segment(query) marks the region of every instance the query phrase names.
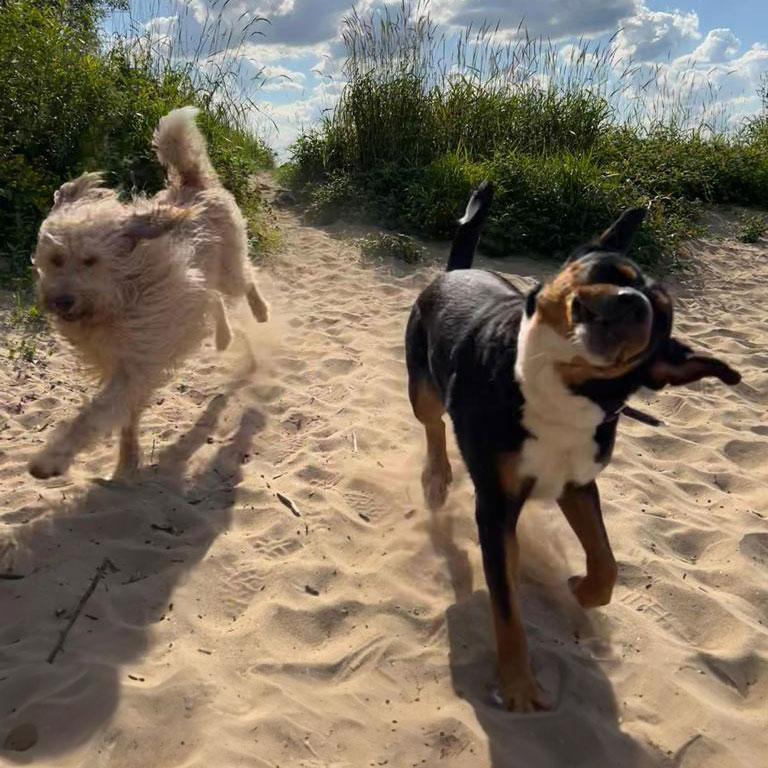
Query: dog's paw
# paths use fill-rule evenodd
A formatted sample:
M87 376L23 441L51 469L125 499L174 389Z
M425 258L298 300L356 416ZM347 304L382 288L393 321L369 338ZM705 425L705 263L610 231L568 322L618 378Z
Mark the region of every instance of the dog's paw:
M448 488L452 480L452 472L450 464L446 463L438 466L434 466L429 462L422 473L422 486L425 500L430 510L435 510L439 509L444 505L447 498Z
M256 287L252 283L246 295L247 300L253 315L259 323L263 323L269 321L269 306L258 291Z
M610 602L615 578L615 572L600 580L583 576L573 576L568 579L568 585L571 592L582 607L586 609L606 605Z
M550 710L550 707L530 672L520 676L508 677L501 682L500 698L504 707L510 711L520 713L527 713Z
M31 475L37 479L46 479L64 474L69 467L71 460L67 455L59 453L41 453L31 461L28 468Z

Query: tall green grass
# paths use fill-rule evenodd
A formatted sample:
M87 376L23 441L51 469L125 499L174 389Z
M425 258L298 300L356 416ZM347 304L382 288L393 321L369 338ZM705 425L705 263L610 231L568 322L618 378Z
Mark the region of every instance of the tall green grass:
M225 31L220 16L207 19L195 51L186 50L180 35L157 37L121 10L120 0L103 5L85 0L3 0L0 4L0 170L0 275L4 283L28 276L29 257L40 222L50 207L53 193L60 184L85 170L106 170L108 182L128 192L156 192L163 184L162 172L151 149L151 134L161 116L176 107L194 103L201 108L200 126L208 138L213 163L254 224L258 201L250 187L250 178L257 169L273 164L273 154L255 134L249 121L250 105L247 89L243 98L243 52L231 38L222 54ZM107 12L120 14L121 30L106 38L101 27ZM241 45L253 31L246 28L238 35ZM258 77L249 81L252 91L258 90Z
M486 176L496 181L497 193L485 243L492 252L531 251L559 254L604 226L625 206L650 203L651 212L634 254L648 263L676 257L681 239L693 232L697 207L702 201L765 204L768 199L768 133L759 119L735 136L724 131L726 118L713 90L699 91L692 75L672 82L661 66L647 68L619 58L612 40L604 46L581 42L564 52L545 39L529 37L521 27L516 38L502 44L493 28L468 29L456 38L446 38L430 18L426 2L403 2L398 10L348 15L342 32L347 51L342 94L336 108L296 140L286 177L306 194L314 211L344 210L433 236L449 236L472 186Z

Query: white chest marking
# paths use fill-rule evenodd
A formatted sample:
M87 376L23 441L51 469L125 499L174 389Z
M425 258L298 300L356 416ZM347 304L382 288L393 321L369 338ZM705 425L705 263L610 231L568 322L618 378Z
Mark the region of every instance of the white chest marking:
M524 441L521 452L519 471L520 476L535 479L531 498L558 499L568 483L583 485L594 479L604 467L595 461L598 447L594 439L595 428L606 418L603 409L585 397L573 394L564 384L555 367L555 363L571 361L579 353L578 343L569 342L535 316L531 318L523 318L519 334L515 376L525 399L521 423L531 435Z

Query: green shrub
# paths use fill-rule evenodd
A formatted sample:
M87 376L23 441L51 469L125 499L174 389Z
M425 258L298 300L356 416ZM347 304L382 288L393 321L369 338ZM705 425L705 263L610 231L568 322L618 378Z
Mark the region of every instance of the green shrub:
M768 79L761 93L767 109L734 135L713 131L707 117L718 110L705 103L698 123L684 101L669 101L669 84L658 82L660 99L639 97L631 91L640 73L629 61L620 77L615 76L621 65L610 46L577 45L565 61L548 41L522 36L511 44L496 43L487 27L476 33L467 30L456 43L441 37L421 4L403 4L398 12L373 11L369 17L353 14L344 21L346 83L337 106L316 128L298 137L286 181L312 201L317 194L325 200L344 178L345 195L334 195L333 213L364 215L389 227L440 237L451 236L472 187L486 176L496 181L497 193L482 245L498 255L520 250L559 257L574 244L597 233L629 205L650 204L650 214L637 239L633 255L645 262L676 264L682 241L696 232L695 218L702 202L766 205L768 188ZM661 75L650 71L648 85Z
M5 235L0 246L0 271L13 277L25 276L37 229L51 204L53 192L65 181L87 170L105 170L108 182L128 192L155 192L163 186L163 175L151 147L151 135L159 119L171 109L188 104L201 106L200 127L208 139L211 157L226 186L235 194L253 224L256 211L249 179L257 169L272 164L272 153L247 129L241 108L216 90L217 82L207 81L202 88L195 61L176 59L168 53L164 59L150 46L130 37L113 39L108 47L98 37L99 8L87 2L4 0L0 14L0 130L0 230ZM232 71L223 69L221 79L232 76Z
M423 260L426 250L412 238L402 233L392 235L382 233L360 238L357 242L363 256L370 259L392 258L408 264L416 264Z
M763 216L757 215L746 215L741 217L741 230L738 236L738 240L744 243L751 244L756 243L763 238L768 230L768 224Z

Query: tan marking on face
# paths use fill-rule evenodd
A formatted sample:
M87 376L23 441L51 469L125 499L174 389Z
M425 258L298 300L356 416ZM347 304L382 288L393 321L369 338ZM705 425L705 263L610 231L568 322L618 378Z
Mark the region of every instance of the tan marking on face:
M567 338L573 329L570 305L573 293L579 284L583 267L577 261L568 266L550 283L544 286L537 296L537 313L542 321L551 327L560 335Z
M653 298L653 302L657 304L662 309L668 311L672 309L672 301L669 295L661 285L656 284L656 285L651 286L650 291Z
M609 283L603 284L594 284L581 286L577 286L574 290L574 295L586 302L591 298L599 298L604 296L617 295L620 291L622 287Z
M581 265L575 263L560 273L554 281L543 288L537 299L537 311L542 321L550 326L560 335L566 338L570 336L574 328L572 312L572 304L575 297L582 299L588 305L590 299L618 293L621 287L611 284L581 285L579 282L582 271Z
M627 264L621 264L617 266L617 270L633 281L636 281L638 277L638 272L631 266Z

